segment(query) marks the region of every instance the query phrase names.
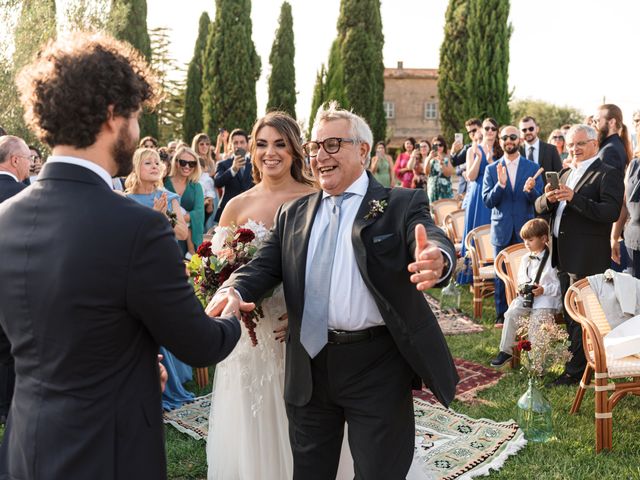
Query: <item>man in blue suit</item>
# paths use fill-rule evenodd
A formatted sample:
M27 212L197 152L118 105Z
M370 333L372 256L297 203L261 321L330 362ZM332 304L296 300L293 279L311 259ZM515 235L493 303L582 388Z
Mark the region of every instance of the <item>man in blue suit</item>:
M486 206L492 210L491 217L491 242L494 247L494 255L510 245L522 242L519 232L524 223L535 217L534 206L535 200L543 192L543 182L540 176L535 176L540 166L519 154L520 139L518 130L513 126L506 126L501 130L500 139L500 144L504 151L504 156L486 168L483 183L482 197ZM496 276L495 285L496 324L501 325L507 308L504 286L503 282Z

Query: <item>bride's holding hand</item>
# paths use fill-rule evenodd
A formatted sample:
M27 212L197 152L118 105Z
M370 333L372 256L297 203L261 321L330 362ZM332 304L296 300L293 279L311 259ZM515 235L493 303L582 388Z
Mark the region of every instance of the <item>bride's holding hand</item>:
M256 329L259 344L254 348L245 331L236 348L226 360L216 366L207 452L209 479L277 479L292 478L292 460L288 436L288 425L283 399L284 373L284 349L281 343L286 333L286 311L281 286L262 305L264 313ZM252 229L258 238L263 238L273 225L276 212L283 203L317 192L313 181L304 175L304 157L299 126L290 116L281 112L271 112L256 122L252 132L251 152L254 187L231 200L226 206L221 216L216 236L224 235L224 228L241 226ZM214 249L217 242L214 236Z

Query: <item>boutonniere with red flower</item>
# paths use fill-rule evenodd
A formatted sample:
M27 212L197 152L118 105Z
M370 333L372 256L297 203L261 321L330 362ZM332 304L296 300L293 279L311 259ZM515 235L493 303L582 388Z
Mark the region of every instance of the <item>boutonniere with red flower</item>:
M369 202L370 210L364 218L367 220L376 218L383 214L388 204L387 200L372 200Z

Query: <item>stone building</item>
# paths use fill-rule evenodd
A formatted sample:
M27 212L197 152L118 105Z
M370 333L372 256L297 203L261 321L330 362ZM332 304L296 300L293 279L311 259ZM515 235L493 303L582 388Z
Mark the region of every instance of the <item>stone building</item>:
M385 68L384 75L385 86L384 97L384 105L387 121L387 137L389 141L389 148L396 148L401 147L406 137L413 137L417 140L424 138L430 139L440 133L437 84L438 74L438 69L422 69L404 68L402 62L398 62L397 68Z

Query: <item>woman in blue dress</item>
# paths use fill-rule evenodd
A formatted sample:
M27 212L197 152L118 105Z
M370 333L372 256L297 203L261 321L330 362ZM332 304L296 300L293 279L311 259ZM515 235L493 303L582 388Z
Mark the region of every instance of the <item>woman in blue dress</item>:
M127 196L137 202L164 214L171 223L177 240L185 240L188 235L188 229L180 208L179 202L180 198L177 194L166 191L162 186L162 179L165 168L156 150L145 148L137 149L133 158L133 171L127 178L125 184ZM179 360L170 352L161 346L159 353L164 357L161 361L168 373L168 380L162 396L162 402L164 410L170 410L180 407L183 403L193 401L194 395L183 388L183 383L192 379L192 368Z
M472 141L472 146L467 150L466 170L468 185L463 207L465 211L465 225L463 239L473 229L490 223L491 215L491 210L486 207L482 199L482 186L485 169L489 164L503 156L503 152L497 140L498 130L498 122L492 118L486 118L483 122L482 129L475 132ZM466 268L458 274L457 283L462 284L471 283L473 275L469 263L466 261ZM467 252L463 241L461 253L464 257Z

